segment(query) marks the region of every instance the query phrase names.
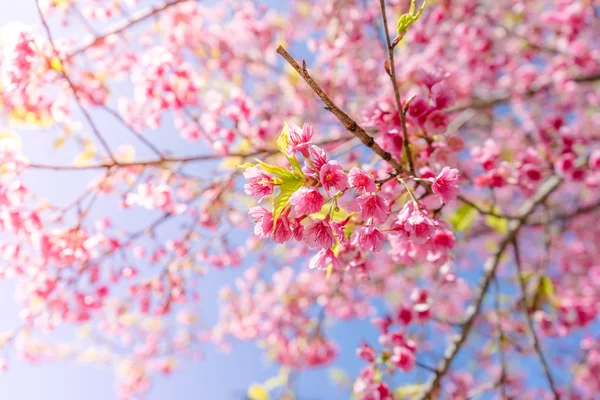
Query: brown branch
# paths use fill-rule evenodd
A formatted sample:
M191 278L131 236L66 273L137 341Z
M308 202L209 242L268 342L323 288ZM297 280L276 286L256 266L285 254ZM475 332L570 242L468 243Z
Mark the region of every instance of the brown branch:
M524 313L526 318L528 329L532 339L534 348L538 356L551 391L552 391L555 400L561 400L557 390L546 359L544 354L538 337L536 333L533 321L527 303L527 291L523 275L519 248L516 235L515 236L512 241L514 252L514 256L517 272L517 278L524 301Z
M509 215L499 214L495 212L488 210L484 209L474 202L461 195L459 195L458 197L457 195L457 200L475 209L479 214L488 216L492 216L497 218L514 219L518 219L518 217L511 216Z
M410 172L415 177L414 163L407 130L405 110L402 105L400 98L399 90L396 77L394 57L394 46L391 41L389 33L385 5L385 0L380 0L383 22L383 27L385 34L390 71L389 76L393 87L396 104L400 116L403 135L403 145L408 163Z
M360 140L365 146L369 148L380 157L387 162L399 173L404 170L401 164L393 158L391 154L380 147L371 136L348 115L333 103L333 102L321 88L313 79L307 71L305 61L302 62L302 68L295 60L281 45L277 49L277 53L281 55L298 73L311 88L321 99L326 104L325 108L333 114L343 125L348 131Z
M67 58L71 58L79 54L84 52L95 45L103 42L108 36L117 35L123 32L133 26L148 19L173 6L188 0L174 0L159 6L151 9L134 19L123 21L120 26L93 39L93 41L75 50L68 55Z
M543 202L548 196L558 188L562 181L561 177L553 176L546 180L541 186L535 194L522 205L517 214L518 219L512 220L509 224L509 231L500 241L498 249L495 254L487 259L484 265L484 276L480 282L478 291L474 303L468 308L461 330L447 348L444 357L439 363L433 376L427 383L424 390L417 398L420 400L431 399L434 392L438 389L441 379L448 371L452 362L467 339L469 335L482 306L483 300L494 277L501 258L509 244L513 241L521 227L526 224L527 218L533 213L537 206Z
M512 93L504 93L485 99L474 99L468 103L451 107L446 110L447 113L451 113L471 109L486 109L505 102L510 101L512 97ZM600 71L589 74L580 75L573 78L573 82L580 83L586 83L595 82L600 80ZM548 89L552 87L553 83L546 83L548 84L538 85L528 90L524 95L525 98L529 98L540 92Z
M55 170L79 170L83 171L97 169L109 169L115 167L125 168L128 167L143 167L147 166L152 167L167 167L171 164L176 163L188 163L224 159L230 157L239 157L244 159L249 157L253 157L261 155L272 155L278 153L279 149L262 149L247 153L211 154L184 157L164 157L160 159L144 160L128 162L121 162L117 163L109 161L94 164L77 166L73 165L56 165L36 163L27 164L29 168ZM341 138L331 139L316 143L319 145L326 145L350 139L352 137L343 137Z

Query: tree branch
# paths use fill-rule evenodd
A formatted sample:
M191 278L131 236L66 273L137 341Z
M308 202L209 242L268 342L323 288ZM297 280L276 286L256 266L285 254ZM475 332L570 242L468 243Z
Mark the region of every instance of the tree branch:
M526 318L528 329L532 339L535 350L542 365L544 373L548 382L550 390L552 391L555 400L560 400L560 398L553 379L546 359L537 336L533 322L527 303L527 291L523 277L523 274L519 249L516 234L512 242L514 251L514 255L517 272L517 278L524 301L524 313Z
M72 81L66 72L65 68L66 68L58 56L58 52L56 48L50 28L46 21L42 11L39 5L39 0L35 0L36 6L42 23L53 51L54 55L58 60L61 66L60 72L73 92L77 104L91 128L93 132L107 153L110 159L116 164L118 164L108 144L102 135L88 112L81 103L77 89Z
M326 109L336 116L336 117L344 126L348 131L360 140L365 146L369 148L380 157L387 162L399 173L405 170L398 161L394 159L390 153L382 149L369 134L350 117L338 107L332 101L310 75L307 70L305 61L302 62L302 68L295 60L281 45L277 49L277 53L281 55L299 74L304 80L326 105Z
M403 146L405 150L410 172L415 177L414 163L408 135L405 112L402 105L400 97L399 90L396 78L394 55L394 47L391 41L389 33L385 5L385 0L380 0L383 22L383 29L384 29L387 46L388 59L390 68L389 76L393 87L396 103L401 121L403 136Z
M467 339L482 306L483 300L494 277L501 258L508 245L513 241L521 227L525 224L528 217L533 213L537 206L543 202L552 192L558 188L562 181L561 177L553 176L546 180L541 186L535 194L522 205L517 214L518 219L512 220L509 224L509 232L503 237L495 254L486 260L484 267L484 275L479 285L479 289L473 305L468 308L464 322L463 321L461 331L447 348L444 357L439 363L433 376L428 382L424 390L417 398L420 400L431 399L438 387L442 378L450 368L452 362Z
M213 154L209 154L184 157L164 157L160 159L144 160L128 162L121 162L117 163L109 161L94 164L77 166L73 165L56 165L37 163L29 163L27 168L55 170L80 170L109 169L115 167L142 167L144 166L165 167L173 163L185 163L198 162L222 159L230 157L239 157L244 159L250 157L262 155L272 155L278 153L279 149L261 149L253 152L245 153ZM347 137L325 140L316 144L320 145L326 145L351 139L348 135Z
M446 112L450 113L467 110L468 109L486 109L508 101L512 98L512 93L504 93L499 95L493 96L487 99L473 99L470 103L455 106L447 109ZM594 73L581 75L574 77L572 80L577 83L586 83L595 82L600 80L600 70ZM546 83L548 84L538 85L528 90L524 95L525 98L529 98L540 92L548 89L552 87L553 83Z
M116 28L97 37L91 42L75 50L68 55L67 58L71 58L85 51L99 43L102 43L108 36L117 35L123 32L133 26L160 13L161 12L175 5L190 0L174 0L159 6L151 9L140 15L136 18L131 20L125 20L118 26Z

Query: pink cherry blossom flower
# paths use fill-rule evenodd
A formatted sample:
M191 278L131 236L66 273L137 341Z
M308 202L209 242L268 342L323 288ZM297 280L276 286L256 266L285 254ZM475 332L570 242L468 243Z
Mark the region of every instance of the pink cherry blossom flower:
M273 228L273 217L272 213L262 207L257 206L249 209L249 215L254 218L256 224L254 228L254 234L262 238L267 238L270 234Z
M244 185L245 193L253 197L257 197L259 202L266 196L273 194L274 185L272 181L272 178L261 169L257 167L252 167L245 170L243 174L248 181L248 183Z
M304 241L312 248L321 248L328 249L332 247L335 242L332 230L329 224L329 215L325 220L317 221L310 225L305 227L304 232Z
M430 110L430 106L428 102L420 96L416 96L410 103L408 110L408 114L412 117L419 118L423 116Z
M361 252L365 252L369 251L373 252L377 252L381 251L385 242L385 236L376 228L372 225L367 225L356 230L352 240L352 244L357 246Z
M345 234L345 227L348 222L350 219L350 217L346 217L343 221L338 222L333 220L330 224L334 234L340 243L340 244L344 245L349 243L349 241Z
M340 267L339 261L331 249L321 249L316 255L312 257L309 264L309 268L314 269L323 269L321 270L327 269L331 264L334 269L339 269Z
M405 203L406 204L398 215L398 220L396 221L394 229L400 232L404 231L413 242L417 244L425 244L435 232L437 225L436 221L428 217L426 212L420 209L412 202Z
M373 179L369 175L359 168L353 167L350 171L348 175L348 180L351 187L356 187L357 191L368 192L374 192L378 189Z
M416 362L415 353L408 348L404 346L394 346L392 355L389 360L397 367L406 372L410 372L414 367Z
M375 350L369 345L367 343L363 343L362 346L357 349L357 356L362 360L370 363L374 361L376 356Z
M289 139L288 144L287 155L291 157L297 152L301 152L307 158L309 154L307 149L311 146L312 142L313 132L313 127L305 123L301 129L297 126L292 126L289 133Z
M329 192L330 188L334 187L338 190L343 190L348 188L348 178L339 164L331 162L324 164L320 169L320 179L321 183L327 192Z
M459 187L456 183L459 178L459 171L456 169L452 169L448 167L444 167L437 177L429 179L432 184L431 187L433 192L439 196L442 202L446 203L446 204L456 199L460 191Z
M441 111L436 110L430 113L427 117L424 127L428 134L442 134L446 131L449 121L448 115Z
M324 198L316 187L303 187L293 193L290 199L290 204L293 205L297 215L312 214L320 211L325 200Z
M323 166L327 163L326 159L326 155L325 151L321 148L315 145L311 145L309 151L309 155L311 160L317 171L320 171Z
M390 213L389 201L376 194L363 194L349 204L350 208L361 212L361 218L364 222L370 218L374 218L376 222L383 224L387 219Z
M287 215L280 215L275 224L272 235L273 240L278 243L283 243L289 240L293 237L293 233L291 225L288 219Z
M453 105L455 100L455 94L448 87L445 82L439 82L434 85L431 89L431 95L438 109L445 109Z

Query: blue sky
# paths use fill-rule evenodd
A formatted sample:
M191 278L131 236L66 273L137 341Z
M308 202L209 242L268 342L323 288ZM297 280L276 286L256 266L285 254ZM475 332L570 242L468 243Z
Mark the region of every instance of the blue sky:
M147 398L153 400L177 398L184 400L212 399L216 400L243 399L245 391L252 382L262 382L277 374L277 368L265 360L264 353L251 343L235 343L232 352L228 354L219 353L207 346L204 361L194 362L184 361L172 377L156 379ZM112 368L77 364L68 362L32 365L11 357L9 371L0 377L0 397L19 400L57 399L66 400L76 399L105 400L116 398L114 392L114 374ZM56 203L65 203L83 190L83 184L97 173L91 172L58 173L49 171L27 172L26 180L37 194L46 196ZM353 377L363 364L355 358L354 350L364 338L375 339L374 327L367 323L359 321L350 323L341 323L329 328L327 332L335 337L342 352L335 365L344 368ZM330 381L326 369L319 369L300 374L297 381L298 400L335 399L348 399L348 394L337 389ZM34 161L66 163L71 160L61 159L61 154L48 153L56 136L52 134L44 135L39 132L20 131L25 155ZM0 26L12 21L21 21L38 25L39 21L34 0L12 1L2 0L0 4ZM209 311L206 318L214 320L216 313L216 295L218 288L238 275L239 270L211 273L201 281L204 295L203 307ZM0 330L12 328L18 324L18 308L14 303L12 282L3 280L0 284ZM166 128L149 133L149 138L161 147L167 147L179 154L202 154L202 147L194 148L188 143L173 137L173 130L166 124ZM111 132L109 140L113 146L124 141L118 135L124 129L117 123L99 112L92 114L102 132ZM536 359L526 359L520 366L531 371L530 378L536 386L545 386ZM146 225L152 216L145 212L128 212L127 224ZM468 353L458 356L455 366L467 367L472 362ZM56 179L69 180L70 185L61 185L61 191L56 191ZM474 282L479 275L473 272L468 278ZM94 215L101 215L103 211L101 204ZM423 374L419 372L409 376L424 378ZM488 295L487 304L493 300ZM433 360L427 360L430 365L434 365ZM514 273L507 267L507 274ZM565 379L564 375L556 380ZM150 154L138 153L143 156Z

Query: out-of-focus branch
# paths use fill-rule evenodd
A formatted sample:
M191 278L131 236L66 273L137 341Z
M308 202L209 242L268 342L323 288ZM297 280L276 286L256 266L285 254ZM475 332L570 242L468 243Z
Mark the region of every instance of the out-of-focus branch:
M333 103L333 102L309 74L307 70L305 61L303 61L301 67L296 61L282 46L278 46L277 51L298 73L311 88L321 99L326 105L326 109L336 116L336 117L344 126L348 131L360 140L365 146L369 148L386 162L388 162L399 174L404 170L402 166L398 161L394 159L390 153L382 149L380 145L375 142L374 138L370 135L348 115Z
M82 46L70 53L66 58L70 58L84 52L99 43L101 43L108 37L112 35L117 35L134 26L148 19L173 6L188 0L174 0L151 9L144 12L132 19L123 21L116 27L112 30L94 38L92 42Z
M527 291L523 277L523 273L522 268L520 254L517 238L516 235L513 239L514 256L517 272L517 278L522 295L524 299L524 312L526 319L529 332L532 339L534 348L542 365L543 370L555 400L561 400L557 390L546 359L540 344L529 309L527 306Z
M504 93L485 99L474 99L470 102L452 107L448 108L446 112L450 113L462 111L469 109L486 109L511 100L513 95L510 93ZM600 71L589 74L580 75L573 78L573 82L580 83L587 83L600 81ZM533 96L539 92L546 90L552 87L553 83L549 83L541 85L535 86L524 93L524 97L528 98Z
M427 383L424 390L417 398L420 400L431 399L434 393L438 388L442 377L446 374L450 367L452 362L467 339L469 335L482 306L483 300L494 277L501 258L507 248L512 242L523 225L525 225L528 217L535 211L536 207L540 204L553 192L558 188L562 181L561 177L553 176L545 181L534 195L524 203L517 213L518 219L512 220L509 224L509 228L508 232L502 239L499 244L498 249L494 255L487 259L484 265L484 276L480 282L476 297L473 304L468 308L461 330L447 348L444 357L439 363L433 376Z
M37 163L29 163L27 167L37 169L60 170L81 170L108 169L116 167L122 168L129 167L167 167L171 164L199 162L223 159L231 157L239 157L244 159L261 155L271 155L279 153L279 149L261 149L253 152L245 153L211 154L183 157L164 157L160 159L144 160L128 162L119 162L119 163L108 161L94 164L77 166L75 165L57 165ZM317 143L317 145L326 145L351 139L351 137L341 137L327 140Z
M94 134L98 139L112 161L116 164L118 163L114 157L107 142L101 134L90 115L81 103L77 89L68 75L62 62L59 58L59 62L61 66L60 71L66 81L73 92L77 104L91 128ZM50 28L46 21L42 11L39 5L39 0L36 0L36 6L43 26L45 30L53 51L54 57L58 57L58 52L56 48Z
M400 97L398 85L396 77L394 57L394 46L390 38L388 27L385 5L385 0L380 0L380 4L383 21L383 27L385 34L387 48L389 67L389 75L393 88L397 107L401 121L403 136L403 146L408 162L410 173L414 176L415 174L413 158L409 140L408 138L408 134L405 111L402 105Z

